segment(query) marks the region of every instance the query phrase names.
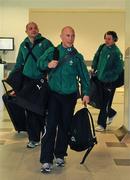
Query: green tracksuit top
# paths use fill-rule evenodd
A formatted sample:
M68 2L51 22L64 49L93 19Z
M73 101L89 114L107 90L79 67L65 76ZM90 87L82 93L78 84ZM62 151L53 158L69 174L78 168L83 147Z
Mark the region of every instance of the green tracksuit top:
M77 92L78 88L78 77L79 77L81 85L82 93L83 97L85 95L89 95L89 84L90 84L89 80L89 76L88 71L85 64L83 57L74 47L68 48L64 48L61 43L57 48L58 48L59 52L59 63L69 52L74 50L77 51L75 55L74 56L70 58L70 57L63 62L63 64L60 64L59 67L56 67L56 70L50 69L48 68L48 64L52 59L53 61L54 47L48 49L40 58L37 64L40 71L49 69L48 78L48 82L51 89L51 90L56 92L60 94L69 94Z
M28 50L26 46L25 47L25 43L28 43L29 47L32 47L33 45L30 41L28 37L21 43L18 54L16 61L16 63L12 71L12 72L14 71L22 65L24 65L23 74L28 77L32 79L38 79L42 78L43 74L38 70L37 66L37 62L35 61L31 55L30 54L25 64L25 59L28 53ZM53 46L53 45L49 40L45 38L41 42L37 43L35 47L34 47L32 51L36 58L38 59L49 47ZM35 39L34 42L34 43L42 37L41 34L38 34Z
M109 46L104 45L100 52L101 45L98 49L94 57L92 64L92 68L95 70L97 70L97 76L99 80L106 83L111 82L113 82L118 79L119 74L122 72L123 68L123 59L122 54L119 49L114 43L113 45Z

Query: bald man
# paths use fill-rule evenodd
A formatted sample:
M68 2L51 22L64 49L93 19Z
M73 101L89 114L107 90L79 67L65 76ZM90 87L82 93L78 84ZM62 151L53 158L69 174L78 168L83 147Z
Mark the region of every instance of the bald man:
M70 126L75 107L77 101L78 83L77 77L79 77L81 82L82 92L83 97L82 100L85 106L89 101L89 77L87 69L83 57L73 46L75 38L75 30L71 27L68 26L63 28L60 35L62 42L57 48L59 52L59 56L58 60L53 59L54 51L54 47L48 49L41 57L38 62L38 68L41 70L49 70L48 77L48 82L50 89L50 95L48 111L48 118L46 128L46 132L42 138L41 152L40 161L42 164L41 168L41 172L45 173L50 172L53 162L54 156L56 159L55 161L57 166L63 167L65 162L63 157L67 156L68 138L68 133ZM58 131L57 129L58 126Z
M25 31L27 35L27 36L20 45L18 54L17 56L16 63L11 73L15 71L23 65L24 65L23 71L24 79L23 85L24 87L36 80L41 80L39 79L43 78L43 73L39 72L38 68L37 67L37 59L49 48L54 45L51 42L40 34L39 31L38 25L34 22L30 22L26 25L26 29ZM27 113L27 129L28 137L29 141L27 145L27 148L34 148L38 145L40 144L40 138L41 130L43 122L43 117L40 115L30 110L28 110ZM24 97L20 98L20 104L21 102L24 106L24 101L22 101L28 97L31 99L34 97L31 97L30 96L30 91L27 95L26 93L25 95L23 91Z

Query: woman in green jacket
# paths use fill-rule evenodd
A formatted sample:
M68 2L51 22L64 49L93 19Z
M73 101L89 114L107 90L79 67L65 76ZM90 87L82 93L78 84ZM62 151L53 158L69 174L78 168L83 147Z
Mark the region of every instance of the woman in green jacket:
M112 31L107 31L104 36L105 44L100 46L95 55L92 63L92 67L94 72L96 72L96 74L98 81L98 86L102 103L101 102L101 107L100 112L98 118L98 122L97 120L98 126L96 127L96 131L104 131L106 128L107 124L109 124L111 123L113 118L116 114L116 112L115 110L111 108L112 102L113 97L115 92L114 82L116 81L123 70L123 65L122 54L119 49L116 45L115 43L117 42L118 38L116 32ZM108 122L107 120L108 117Z
M38 66L40 70L49 70L48 77L48 82L50 89L50 94L48 110L48 117L47 121L46 132L43 137L41 141L41 151L40 162L42 163L41 172L51 172L51 166L55 155L56 161L56 166L64 166L64 158L67 154L68 140L68 131L70 127L71 120L77 100L78 84L78 77L80 78L82 90L83 100L83 104L87 105L89 101L89 77L87 69L82 55L75 49L73 45L75 37L75 33L72 27L67 26L62 29L61 34L62 43L57 47L59 51L59 56L58 60L53 59L54 52L54 48L49 48L39 60L38 62ZM56 129L58 125L58 131L56 136ZM55 141L56 138L56 143Z

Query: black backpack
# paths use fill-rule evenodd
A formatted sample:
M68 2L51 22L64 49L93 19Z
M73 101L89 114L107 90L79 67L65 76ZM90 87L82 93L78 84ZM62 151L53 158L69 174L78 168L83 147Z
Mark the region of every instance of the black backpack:
M69 144L71 149L77 151L82 151L87 150L80 164L83 164L86 158L94 146L96 143L97 145L97 140L95 134L94 125L92 116L87 108L83 108L81 109L75 113L72 119L72 122L70 131Z

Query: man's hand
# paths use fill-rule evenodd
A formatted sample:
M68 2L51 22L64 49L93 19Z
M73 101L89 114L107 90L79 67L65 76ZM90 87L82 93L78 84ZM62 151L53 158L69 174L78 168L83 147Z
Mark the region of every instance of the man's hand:
M57 64L58 66L58 61L56 60L52 60L49 64L48 62L48 67L51 68L56 68Z
M16 96L16 95L15 91L11 91L10 94L12 96Z
M84 106L88 106L87 105L89 102L90 101L89 96L84 96L82 102L84 105Z

